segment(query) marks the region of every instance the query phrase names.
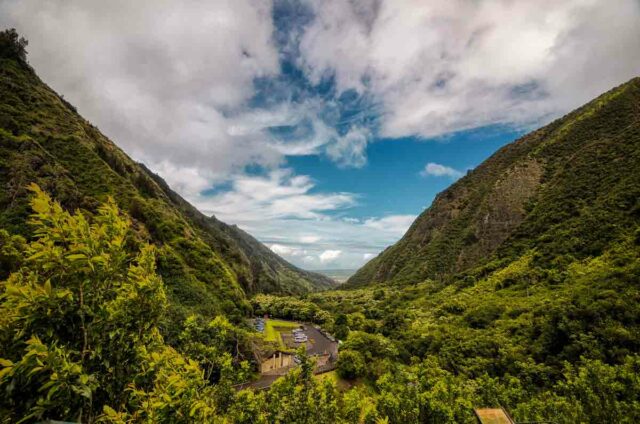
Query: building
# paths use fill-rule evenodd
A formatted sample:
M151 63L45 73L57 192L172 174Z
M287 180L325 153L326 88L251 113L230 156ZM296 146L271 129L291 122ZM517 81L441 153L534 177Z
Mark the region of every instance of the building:
M260 364L260 370L261 374L277 374L281 372L284 373L291 367L295 365L294 358L294 354L278 350L277 350L266 359L263 359Z
M514 422L505 409L501 408L485 408L473 409L479 424L514 424Z

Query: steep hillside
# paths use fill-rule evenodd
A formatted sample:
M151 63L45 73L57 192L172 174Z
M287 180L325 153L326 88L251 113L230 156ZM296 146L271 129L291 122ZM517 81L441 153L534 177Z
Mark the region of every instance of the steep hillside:
M248 307L244 293L266 292L301 293L330 286L334 283L328 278L297 269L271 252L248 234L200 213L142 165L134 162L95 127L78 115L76 109L43 83L24 61L6 55L0 58L0 188L0 227L12 233L30 236L30 229L24 223L28 213L28 194L25 187L34 181L68 208L94 211L97 204L111 195L121 208L129 212L141 240L150 240L161 248L157 264L175 306L173 311L181 316L192 310L208 314L221 312L238 316Z
M551 260L560 261L568 257L580 259L601 254L609 244L637 225L640 206L640 82L636 77L564 117L504 147L475 169L436 197L432 205L417 218L403 238L367 264L347 281L347 288L375 283L418 283L427 279L446 282L455 274L487 263L492 259L497 259L490 266L495 268L508 263L529 249L535 250L534 261L541 265Z
M236 267L239 280L247 294L264 293L299 294L306 292L334 288L337 284L332 279L320 274L300 269L287 262L253 237L235 225L228 225L213 216L206 217L176 193L172 191L163 179L140 164L150 177L154 179L164 192L181 211L206 229L218 240L218 244L223 252L230 252L227 256L230 262L241 265Z

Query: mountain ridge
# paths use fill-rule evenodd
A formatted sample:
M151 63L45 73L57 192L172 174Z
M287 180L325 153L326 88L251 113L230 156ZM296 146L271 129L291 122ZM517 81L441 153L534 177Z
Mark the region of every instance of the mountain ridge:
M517 234L517 230L526 223L539 201L548 192L552 180L562 174L562 165L575 160L575 155L568 149L576 149L576 154L599 154L598 143L607 143L605 138L618 139L621 134L614 129L637 128L633 111L623 118L612 116L612 120L626 120L616 127L600 128L598 121L602 115L615 115L615 108L633 109L640 90L640 78L636 77L549 124L524 136L500 149L475 169L437 195L431 206L421 213L400 240L363 266L345 284L345 288L380 283L407 283L432 279L448 279L455 274L466 271L487 262L501 249L508 249L505 243ZM619 141L618 144L629 144L629 152L636 139L630 136L629 141Z
M173 298L178 319L194 312L209 315L225 313L238 319L250 309L246 296L258 292L297 294L333 286L333 281L323 276L298 269L278 256L249 235L201 213L169 188L167 184L143 165L136 163L93 125L77 114L77 109L44 83L27 63L14 57L0 56L0 184L0 226L12 233L30 237L30 230L24 223L29 214L27 185L34 181L67 208L93 212L99 203L112 196L121 208L130 215L141 240L151 241L159 247L158 268ZM261 251L259 258L252 251Z

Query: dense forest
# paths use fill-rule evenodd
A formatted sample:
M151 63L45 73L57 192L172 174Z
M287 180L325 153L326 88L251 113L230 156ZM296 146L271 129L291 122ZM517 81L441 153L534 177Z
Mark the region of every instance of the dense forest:
M258 423L474 423L473 407L502 406L518 421L632 423L640 421L640 85L640 78L623 84L581 108L502 149L436 199L401 240L363 268L340 290L313 291L333 287L324 278L299 270L273 255L246 233L200 214L145 168L133 161L76 112L75 108L41 82L26 61L26 41L11 29L0 34L0 371L0 423L60 420L77 422ZM342 341L334 379L313 374L313 359L299 350L300 365L265 390L237 390L236 385L257 377L255 354L266 343L245 319L260 314L321 325Z

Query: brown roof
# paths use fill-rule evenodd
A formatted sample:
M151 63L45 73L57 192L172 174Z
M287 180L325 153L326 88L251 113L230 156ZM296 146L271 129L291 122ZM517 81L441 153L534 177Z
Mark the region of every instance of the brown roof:
M479 423L484 424L514 424L514 422L506 411L502 408L481 408L477 409L473 409L478 419Z

